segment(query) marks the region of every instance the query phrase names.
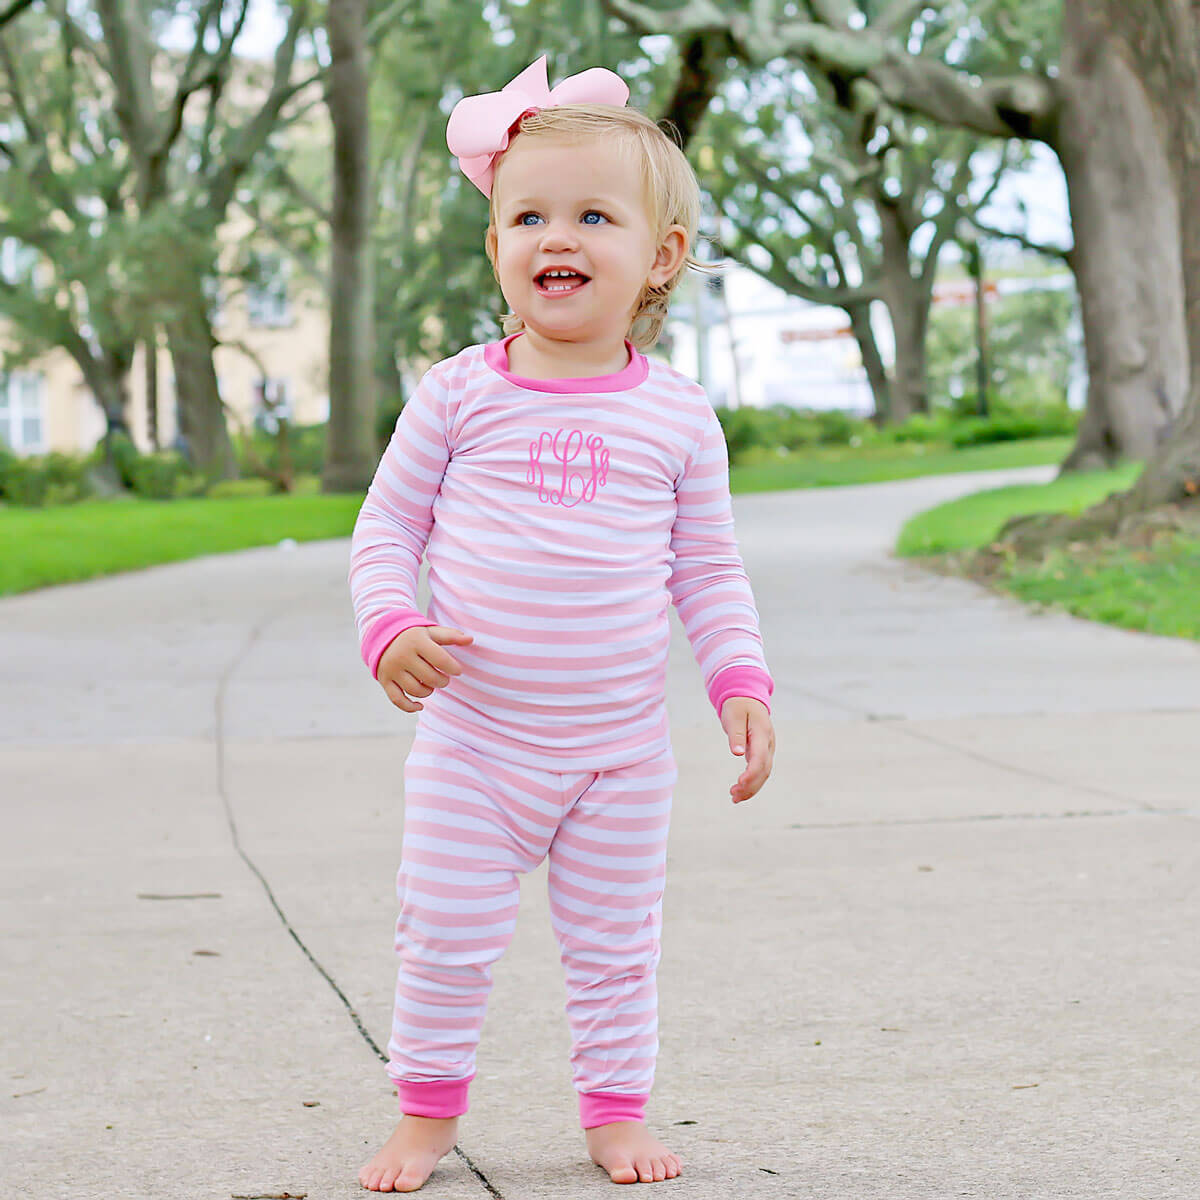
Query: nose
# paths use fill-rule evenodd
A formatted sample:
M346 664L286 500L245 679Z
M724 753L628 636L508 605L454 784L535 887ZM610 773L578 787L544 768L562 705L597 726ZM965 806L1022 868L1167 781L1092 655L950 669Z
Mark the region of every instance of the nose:
M578 236L574 226L570 221L556 219L548 222L544 227L540 242L541 249L548 251L571 249L578 245Z

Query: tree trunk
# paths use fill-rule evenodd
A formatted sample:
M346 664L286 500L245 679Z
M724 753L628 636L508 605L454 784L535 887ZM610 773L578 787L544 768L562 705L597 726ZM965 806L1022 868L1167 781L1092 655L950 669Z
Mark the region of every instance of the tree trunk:
M894 200L881 193L876 199L874 209L880 220L881 258L880 290L889 314L894 334L895 355L892 375L890 423L901 423L914 414L928 412L927 359L926 346L932 281L913 277L910 255L913 231L912 223L906 216L904 199Z
M1003 534L1019 548L1032 549L1048 543L1120 531L1124 523L1166 505L1195 505L1200 494L1200 211L1194 199L1200 192L1200 0L1094 0L1143 86L1153 114L1154 136L1160 139L1179 216L1175 230L1184 294L1184 327L1190 385L1183 408L1131 490L1115 495L1076 518L1022 519Z
M147 431L151 452L160 450L158 409L159 407L157 333L157 328L152 326L143 342Z
M175 391L178 425L186 444L186 457L213 479L237 477L237 470L224 412L219 393L213 359L214 341L206 313L206 307L199 276L188 280L189 295L180 295L176 314L164 323L175 376Z
M852 332L858 345L874 401L874 421L878 426L891 421L892 406L889 381L870 320L870 300L859 303L847 306L845 310L850 319Z
M1088 410L1076 445L1062 469L1092 469L1126 458L1147 459L1182 410L1187 392L1188 370L1183 315L1183 283L1179 261L1179 210L1168 160L1163 115L1157 112L1113 22L1114 0L1069 0L1065 7L1060 103L1053 146L1063 166L1068 188L1075 246L1070 259L1078 284L1089 374Z
M897 425L916 413L928 413L927 360L927 346L928 306L922 304L918 294L919 286L909 276L907 300L896 297L885 280L884 289L895 338L895 358L892 375L890 423Z
M1170 73L1164 102L1194 103L1194 93L1178 94L1179 71L1162 67L1195 53L1195 0L1065 0L1062 60L1057 76L1015 70L977 79L940 61L910 54L887 20L884 31L850 29L843 19L844 4L808 5L819 17L786 21L772 14L772 5L753 5L749 16L696 0L661 9L627 0L605 0L606 6L644 32L682 37L701 32L729 35L734 54L758 67L783 54L845 86L866 77L891 105L988 136L1041 140L1056 150L1066 175L1077 247L1072 263L1077 276L1091 378L1088 415L1069 466L1092 465L1150 453L1181 409L1188 392L1176 194L1195 204L1195 191L1172 192L1163 151L1164 109L1147 100ZM1155 55L1146 52L1151 30L1168 31L1155 35ZM901 18L911 6L898 3L891 8Z
M332 239L332 281L329 366L330 413L322 490L326 492L365 491L371 480L377 457L374 441L373 292L369 238L371 197L368 127L368 66L364 30L366 15L366 0L329 0L328 29L331 57L330 79L326 99L334 129L334 161Z
M1129 509L1138 512L1167 503L1195 502L1200 492L1200 212L1196 203L1200 192L1200 0L1145 0L1128 6L1135 12L1123 11L1136 61L1150 91L1164 113L1170 160L1177 195L1180 199L1180 253L1185 294L1185 324L1190 372L1190 390L1186 405L1169 438L1160 447L1137 482L1129 498ZM1119 0L1107 0L1110 6L1124 7Z

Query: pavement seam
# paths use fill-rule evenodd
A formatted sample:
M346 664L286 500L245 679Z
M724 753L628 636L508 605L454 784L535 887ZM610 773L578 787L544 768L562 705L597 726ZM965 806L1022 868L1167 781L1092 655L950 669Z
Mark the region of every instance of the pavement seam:
M952 741L943 740L924 732L913 729L909 723L900 721L878 722L881 726L894 730L904 736L954 752L973 760L1028 779L1073 791L1120 803L1145 813L1164 815L1176 815L1180 810L1163 810L1130 796L1085 784L1078 783L1014 764L963 746Z
M226 783L226 762L224 726L224 710L227 685L263 631L283 610L260 619L250 631L248 638L223 672L218 682L214 698L215 725L214 744L216 755L216 785L224 810L234 850L260 883L270 903L288 934L311 964L337 996L350 1016L358 1032L379 1060L386 1064L389 1059L372 1037L343 990L302 940L280 905L266 877L242 847ZM453 1150L490 1195L498 1200L505 1200L501 1194L456 1142Z

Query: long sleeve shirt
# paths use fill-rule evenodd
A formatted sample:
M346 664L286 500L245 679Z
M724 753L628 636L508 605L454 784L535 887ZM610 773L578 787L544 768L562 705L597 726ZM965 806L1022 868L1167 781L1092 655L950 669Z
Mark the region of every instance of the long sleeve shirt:
M472 346L430 368L404 406L355 524L349 578L363 659L374 675L387 645L413 625L447 625L473 635L473 644L446 646L464 671L423 699L417 728L511 762L558 771L607 769L634 764L670 746L665 697L670 602L674 602L717 713L728 696L749 696L768 704L774 686L765 663L754 598L735 542L724 435L704 389L663 362L646 358L627 341L630 363L618 374L578 379L523 379L508 370L509 338ZM418 573L423 554L428 560L431 601L426 615L417 608Z

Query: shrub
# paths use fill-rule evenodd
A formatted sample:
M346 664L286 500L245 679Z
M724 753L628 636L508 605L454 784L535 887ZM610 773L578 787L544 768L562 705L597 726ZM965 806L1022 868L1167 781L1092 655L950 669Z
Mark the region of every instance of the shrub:
M749 447L767 444L764 440L761 414L756 410L744 407L732 409L722 407L715 410L725 436L730 462L736 461Z
M270 480L263 478L246 478L231 480L221 480L209 486L205 494L211 498L239 498L262 497L270 495L275 491L274 486Z
M0 497L12 504L27 507L38 507L76 502L89 496L92 490L87 477L89 465L88 459L55 452L46 455L21 458L5 448L0 448Z
M896 443L925 443L948 440L953 421L950 414L943 410L932 414L918 413L911 416L901 424L889 427L883 432L886 439Z
M1006 412L1002 411L986 418L974 417L957 422L950 435L951 442L956 448L991 443L1073 434L1077 429L1079 417L1065 405L1041 410Z
M827 445L849 445L854 437L860 434L863 422L845 411L834 409L819 411L814 414L819 433L818 442Z
M240 471L244 475L275 480L280 476L283 450L280 437L286 438L286 452L292 474L320 474L324 463L326 440L326 425L322 424L303 426L282 425L278 434L271 434L260 430L234 438L234 448Z
M179 453L172 451L164 451L139 456L127 464L129 486L138 495L151 499L166 500L196 496L204 493L207 483L203 475L194 471Z

